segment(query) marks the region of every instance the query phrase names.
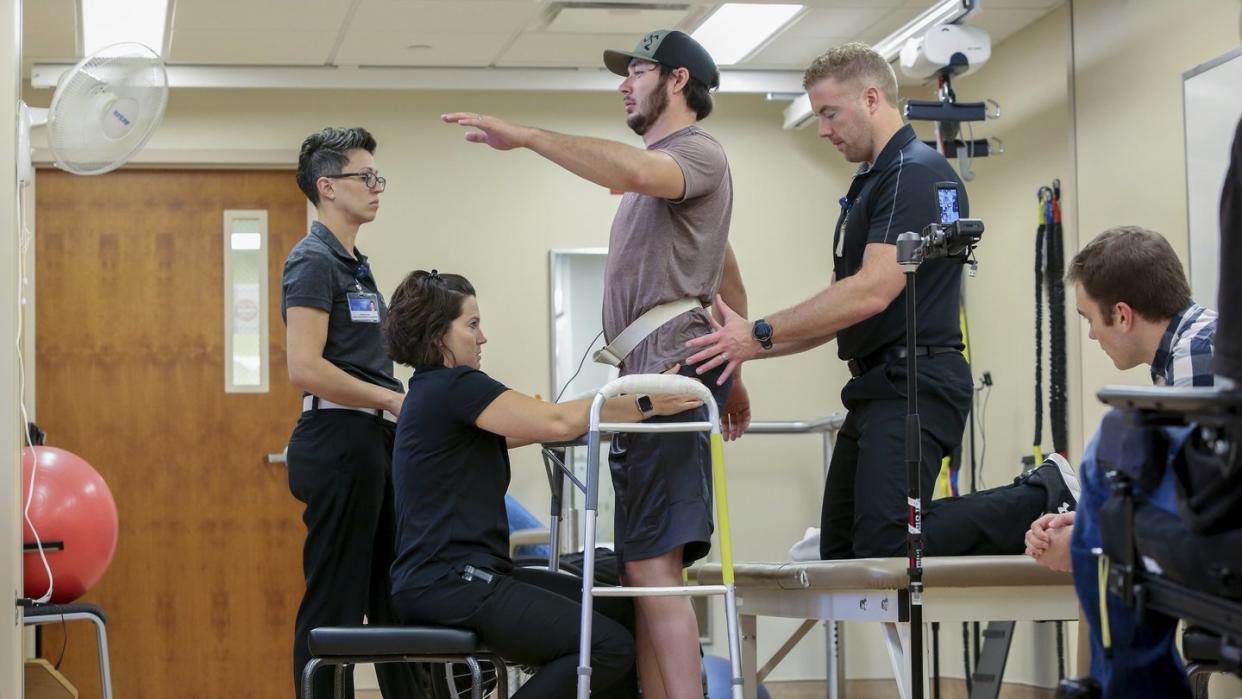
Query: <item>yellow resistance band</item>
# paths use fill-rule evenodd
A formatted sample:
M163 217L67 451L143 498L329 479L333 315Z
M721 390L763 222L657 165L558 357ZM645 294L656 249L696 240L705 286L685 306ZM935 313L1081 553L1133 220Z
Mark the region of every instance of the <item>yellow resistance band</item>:
M1109 568L1109 559L1107 555L1100 554L1098 560L1099 613L1102 643L1105 652L1109 652L1111 648L1111 636L1107 604L1107 592Z
M942 459L941 468L937 480L934 497L947 497L951 495L951 475L950 471L951 457L946 456Z
M720 531L721 555L723 584L732 585L735 583L730 523L724 466L723 447L723 436L717 432L711 432L710 440L713 480Z

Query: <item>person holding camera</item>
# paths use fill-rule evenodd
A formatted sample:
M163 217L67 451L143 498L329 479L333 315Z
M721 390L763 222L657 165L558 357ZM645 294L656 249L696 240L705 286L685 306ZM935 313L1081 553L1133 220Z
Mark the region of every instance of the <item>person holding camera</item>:
M806 301L752 323L717 299L724 323L715 333L689 341L686 346L702 349L688 359L702 373L724 367L725 380L747 360L798 353L836 339L840 358L848 362L852 377L841 393L848 414L839 434L825 486L821 518L820 556L824 559L900 556L906 552L906 469L904 461L906 411L905 280L895 252L898 235L941 220L937 183L956 183L961 217L969 216L969 205L961 180L942 155L922 142L903 120L897 105L897 81L889 62L865 44L849 43L824 53L806 70L803 81L819 123L819 135L829 140L849 162L861 164L841 205L833 237L834 284ZM1055 464L1046 464L981 503L1004 508L1009 495L1029 504L1030 518L1004 532L984 525L979 508L928 508L942 458L959 446L972 398L972 378L964 354L959 319L961 264L942 258L925 261L917 270L918 397L921 420L921 474L925 513L925 552L930 555L1019 552L1027 524L1044 511L1073 507L1073 499Z

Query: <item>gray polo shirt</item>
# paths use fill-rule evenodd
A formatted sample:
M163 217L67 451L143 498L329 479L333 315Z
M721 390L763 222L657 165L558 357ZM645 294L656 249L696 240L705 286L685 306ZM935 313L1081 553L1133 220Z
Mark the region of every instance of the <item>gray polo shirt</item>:
M685 183L684 197L675 201L634 193L625 193L612 225L605 275L603 321L608 342L647 310L664 303L692 297L710 305L720 285L731 217L733 194L729 165L721 144L695 124L651 144L647 149L666 152L681 168ZM712 332L707 310L692 310L667 322L636 347L623 363L622 374L661 372L692 354L683 346L687 340Z
M327 227L317 221L312 224L310 232L294 246L285 263L282 278L282 319L287 320L287 309L291 307L310 307L329 312L328 330L323 353L325 359L355 378L402 393L404 387L393 377L393 363L385 350L379 322L356 322L352 320L348 302L348 293L367 293L375 295L380 320L387 314L386 304L367 263L367 257L355 249L352 257Z

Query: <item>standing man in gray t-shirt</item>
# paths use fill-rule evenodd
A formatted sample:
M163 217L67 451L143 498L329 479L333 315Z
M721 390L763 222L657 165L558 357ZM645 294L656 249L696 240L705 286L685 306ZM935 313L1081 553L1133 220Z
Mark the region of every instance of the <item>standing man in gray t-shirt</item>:
M467 133L467 140L502 150L526 147L588 181L625 192L611 229L605 284L604 331L609 343L651 308L690 298L708 305L718 291L729 303L747 303L739 269L727 241L732 205L731 173L722 146L696 124L712 111L711 90L719 86L719 71L707 51L683 32L663 30L647 33L632 52L606 51L605 66L626 79L620 84L628 125L644 139L645 150L608 140L560 134L512 124L493 117L470 113L446 114L444 121L478 129ZM708 441L702 433L615 435L609 460L617 497L615 542L626 584L642 586L682 585L682 567L707 555L712 528ZM645 698L702 696L697 624L687 597L637 597L636 640L640 678ZM711 332L710 312L700 307L683 312L658 327L621 359L622 374L678 371L694 377L693 369L681 367L685 341ZM749 423L749 400L739 378L717 387L717 375L701 377L722 407L722 430L728 440L739 436ZM686 414L652 420L706 420L706 407Z

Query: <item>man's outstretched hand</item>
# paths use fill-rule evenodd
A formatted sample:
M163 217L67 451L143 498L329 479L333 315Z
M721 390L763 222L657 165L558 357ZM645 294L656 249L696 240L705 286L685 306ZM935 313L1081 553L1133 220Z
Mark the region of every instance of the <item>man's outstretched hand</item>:
M525 146L533 130L529 128L509 123L501 119L476 113L459 112L445 114L440 117L446 123L476 128L478 130L466 132L466 140L473 143L483 143L495 149L504 151Z

